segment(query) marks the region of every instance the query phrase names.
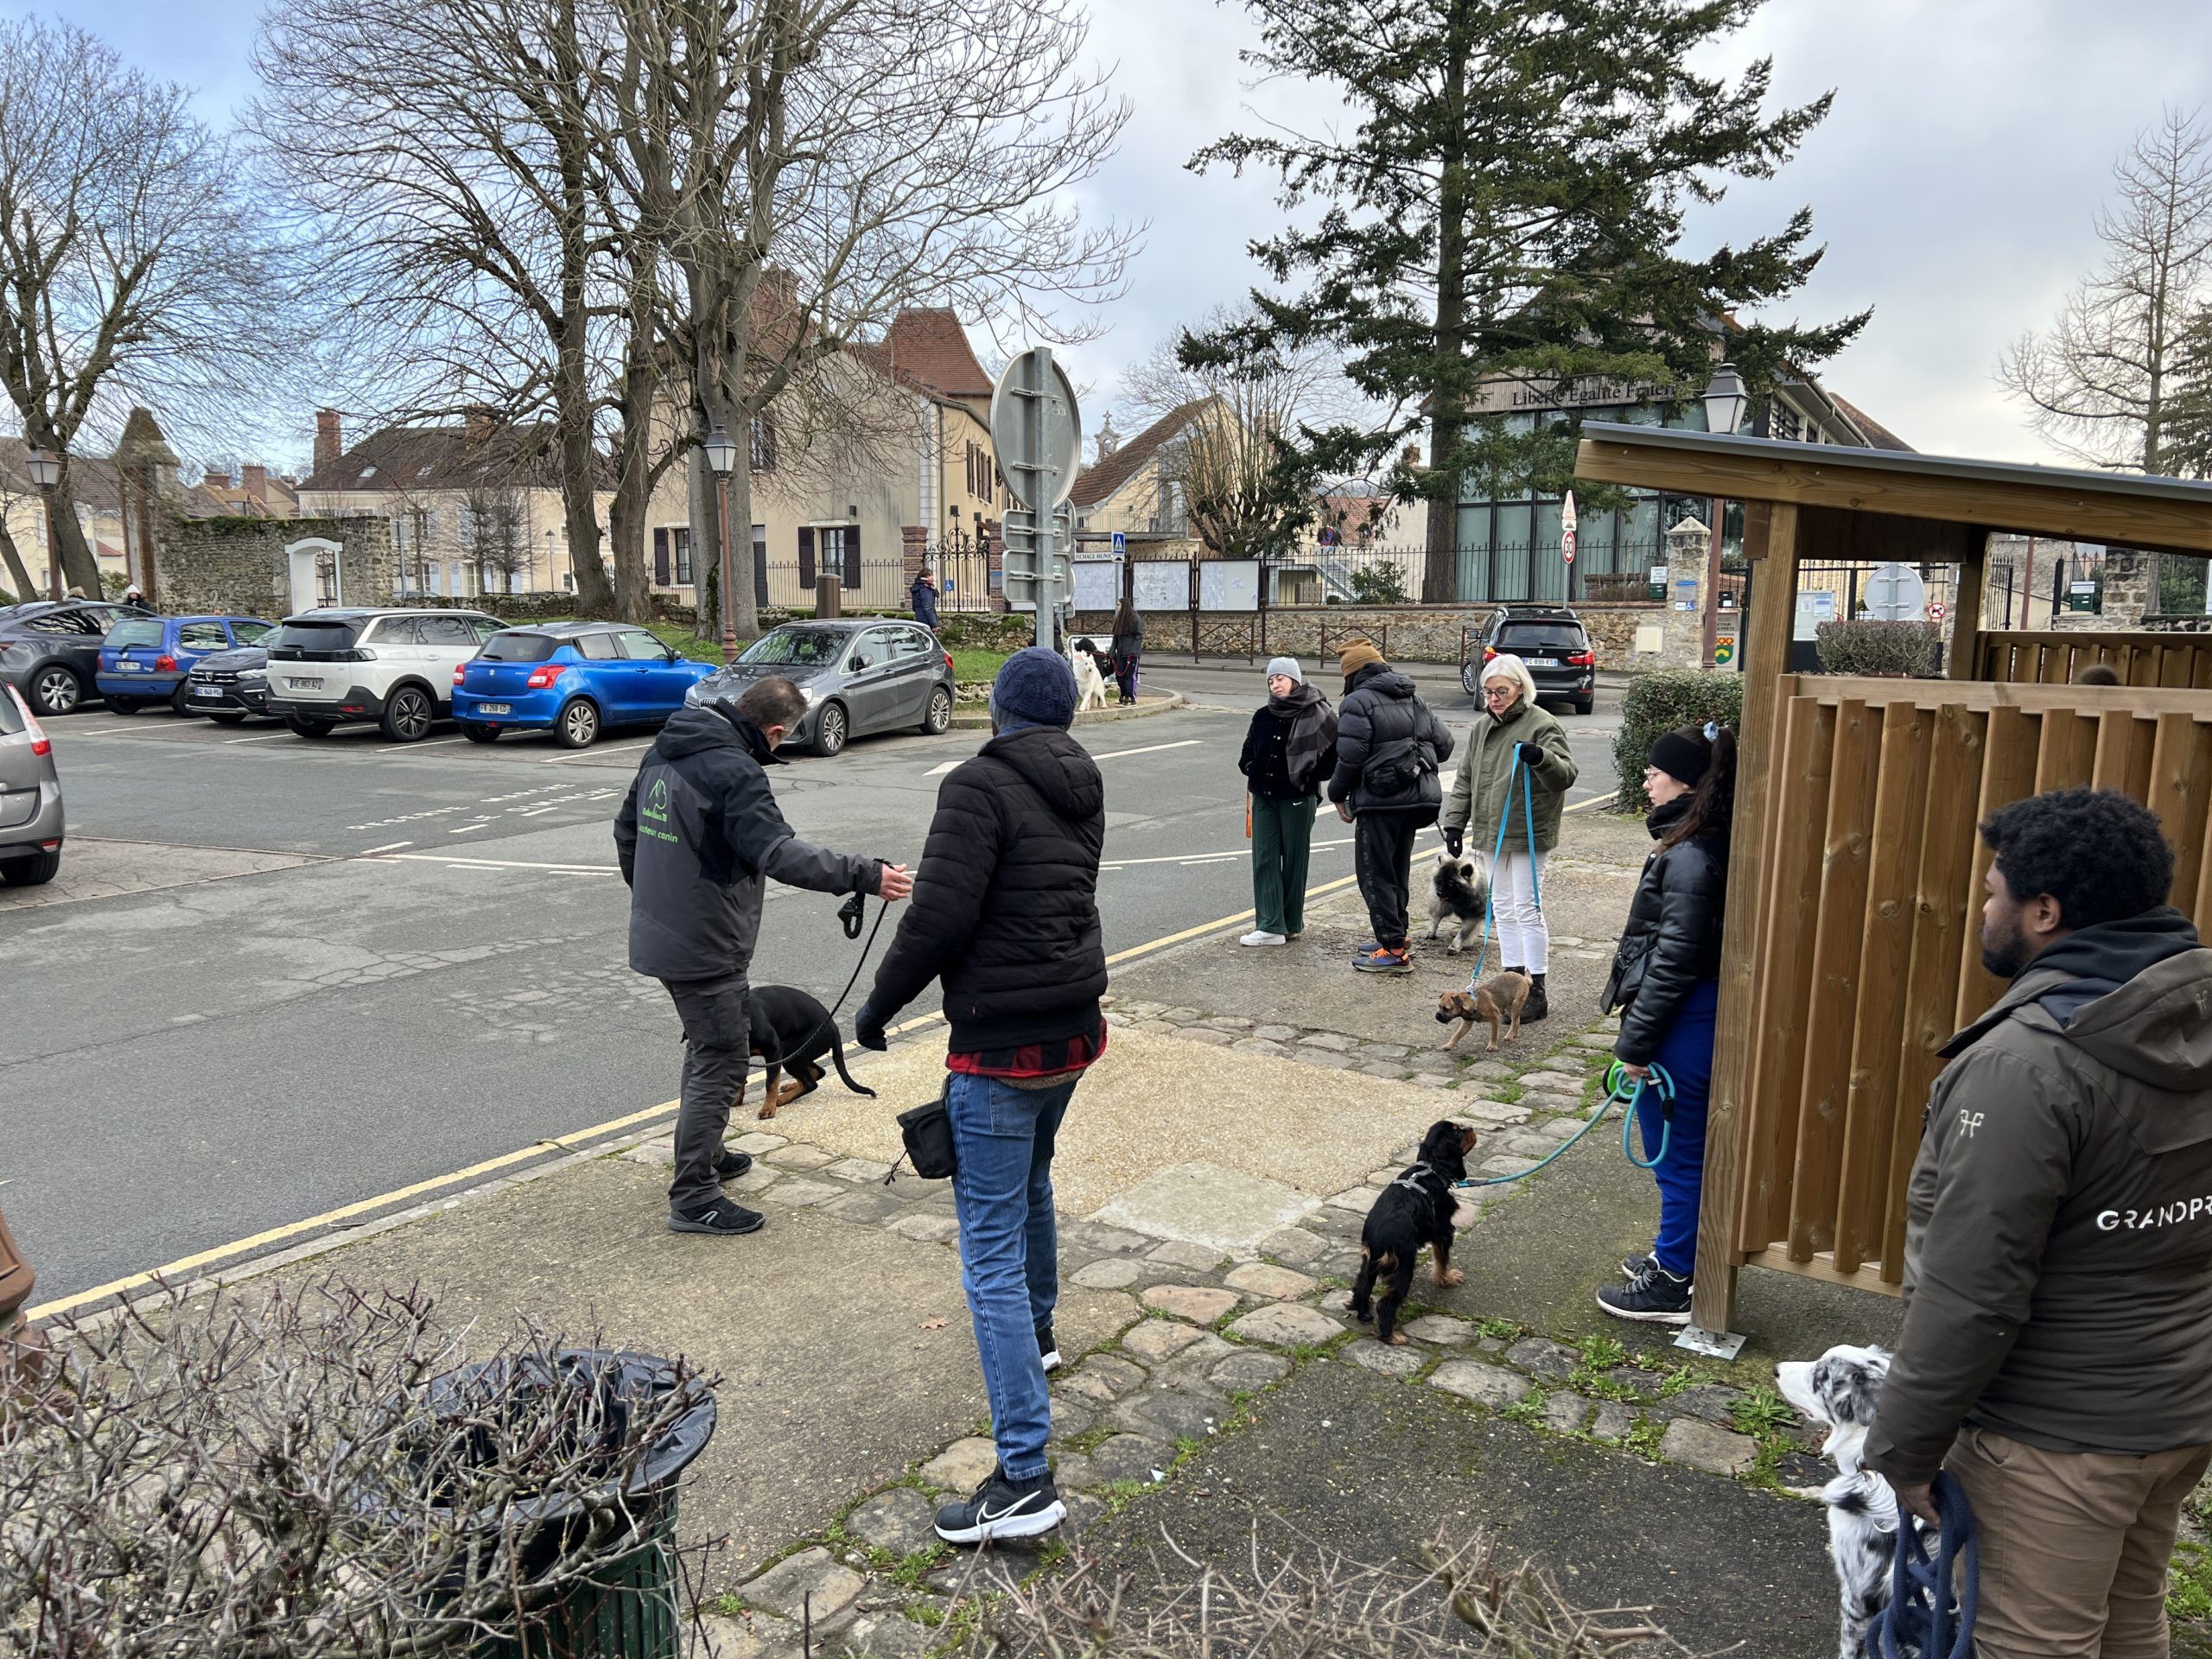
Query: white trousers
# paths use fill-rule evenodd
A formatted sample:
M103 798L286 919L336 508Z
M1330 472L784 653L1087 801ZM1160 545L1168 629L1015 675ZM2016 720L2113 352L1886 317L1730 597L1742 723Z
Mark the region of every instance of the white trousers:
M1548 972L1549 938L1548 925L1536 899L1547 854L1535 854L1532 869L1530 855L1526 850L1504 853L1492 874L1493 907L1503 966L1540 976Z

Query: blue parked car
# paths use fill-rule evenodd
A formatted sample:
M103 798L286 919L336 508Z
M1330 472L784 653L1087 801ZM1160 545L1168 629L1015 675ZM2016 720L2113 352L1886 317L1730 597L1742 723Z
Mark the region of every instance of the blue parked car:
M490 743L505 732L550 728L558 745L573 748L587 747L608 727L662 723L684 704L690 688L714 671L712 664L690 660L644 629L621 624L585 622L523 626L503 630L487 639L476 657L454 670L452 709L461 730L472 742Z
M187 681L191 669L203 657L258 643L275 626L268 620L248 617L220 616L161 617L126 614L109 629L100 645L95 683L110 712L127 715L165 700L179 715L191 713Z

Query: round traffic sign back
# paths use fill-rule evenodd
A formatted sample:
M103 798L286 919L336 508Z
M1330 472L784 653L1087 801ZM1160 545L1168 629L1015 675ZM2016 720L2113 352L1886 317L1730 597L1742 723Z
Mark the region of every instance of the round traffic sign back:
M1081 442L1080 415L1075 391L1066 372L1046 348L1032 348L1016 356L1001 375L992 394L989 424L999 467L1014 496L1033 512L1050 512L1069 498L1076 477Z

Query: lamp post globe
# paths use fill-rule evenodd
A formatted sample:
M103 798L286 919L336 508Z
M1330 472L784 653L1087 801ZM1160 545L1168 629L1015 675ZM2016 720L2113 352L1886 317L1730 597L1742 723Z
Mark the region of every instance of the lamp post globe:
M720 477L725 478L734 470L738 448L723 427L716 424L704 441L703 446L710 468Z
M1743 382L1733 364L1724 362L1720 364L1700 396L1709 432L1725 435L1736 433L1749 399Z
M60 553L55 534L52 493L59 481L61 471L60 457L41 448L33 448L27 454L26 463L29 475L44 499L46 537L48 569L49 597L57 603L64 598Z
M34 448L28 453L27 464L33 483L41 489L50 489L59 483L61 465L59 456L42 449Z

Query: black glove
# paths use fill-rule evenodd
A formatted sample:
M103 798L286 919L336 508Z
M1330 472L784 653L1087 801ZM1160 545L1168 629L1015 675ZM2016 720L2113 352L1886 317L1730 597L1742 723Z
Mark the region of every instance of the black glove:
M1448 853L1455 858L1460 856L1464 842L1464 827L1445 827L1441 832L1443 842Z
M855 1040L860 1046L876 1051L887 1050L887 1039L883 1019L871 1006L865 1004L855 1017Z
M1521 741L1516 747L1516 755L1524 765L1532 769L1541 763L1547 757L1548 752L1539 744L1529 741Z

